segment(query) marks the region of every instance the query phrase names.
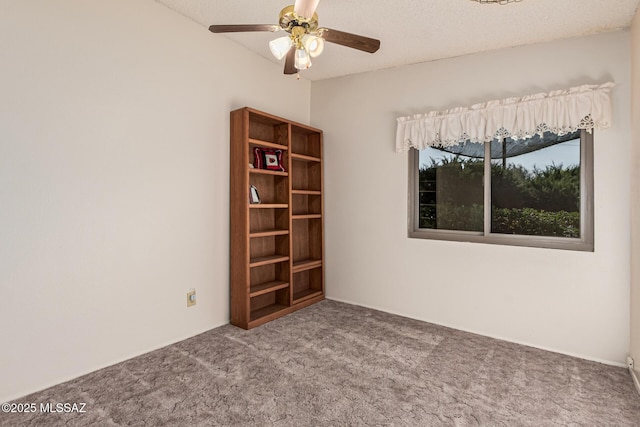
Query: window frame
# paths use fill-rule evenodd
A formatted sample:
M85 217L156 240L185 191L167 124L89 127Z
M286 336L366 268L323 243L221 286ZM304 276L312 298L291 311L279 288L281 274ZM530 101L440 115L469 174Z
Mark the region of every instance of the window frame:
M484 231L480 232L418 228L419 220L419 150L412 147L409 151L408 220L408 237L413 238L462 242L470 242L516 246L594 252L594 199L593 133L581 129L580 139L580 238L537 236L491 233L491 159L490 151L491 143L484 143L484 175L483 179L484 195Z

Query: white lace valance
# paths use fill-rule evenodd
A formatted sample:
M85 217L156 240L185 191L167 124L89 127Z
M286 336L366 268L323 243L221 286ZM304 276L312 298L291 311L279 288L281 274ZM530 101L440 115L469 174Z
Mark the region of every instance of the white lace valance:
M396 152L401 152L413 147L420 150L430 146L448 146L457 145L466 141L477 142L488 142L497 138L510 137L516 140L530 137L548 131L562 135L581 129L591 130L608 128L611 124L611 104L610 93L614 83L609 82L601 85L585 85L569 89L536 94L519 98L510 98L477 104L467 108L463 107L397 118Z

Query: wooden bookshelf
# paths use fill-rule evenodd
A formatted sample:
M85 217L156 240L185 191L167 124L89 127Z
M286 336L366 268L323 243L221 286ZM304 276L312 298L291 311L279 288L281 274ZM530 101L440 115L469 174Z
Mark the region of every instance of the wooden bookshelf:
M255 327L324 299L324 256L322 153L322 131L247 107L231 112L231 279L231 324L247 329ZM259 169L254 154L255 147L265 150L280 150L283 170ZM261 203L250 203L249 192L250 185L256 186Z

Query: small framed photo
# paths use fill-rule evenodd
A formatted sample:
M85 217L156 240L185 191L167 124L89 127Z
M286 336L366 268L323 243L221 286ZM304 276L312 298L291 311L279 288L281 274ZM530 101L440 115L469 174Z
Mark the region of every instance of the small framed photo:
M258 192L255 186L251 185L250 186L250 191L249 198L250 204L259 204L260 202L260 200Z

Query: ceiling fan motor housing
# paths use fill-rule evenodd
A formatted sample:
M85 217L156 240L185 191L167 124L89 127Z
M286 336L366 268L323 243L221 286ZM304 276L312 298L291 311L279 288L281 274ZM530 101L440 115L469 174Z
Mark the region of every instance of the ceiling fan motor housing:
M297 15L294 11L294 5L288 6L281 10L279 18L279 24L282 29L292 34L294 28L300 28L303 30L303 34L312 33L318 29L318 17L315 12L311 18L307 18Z

